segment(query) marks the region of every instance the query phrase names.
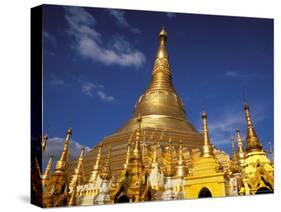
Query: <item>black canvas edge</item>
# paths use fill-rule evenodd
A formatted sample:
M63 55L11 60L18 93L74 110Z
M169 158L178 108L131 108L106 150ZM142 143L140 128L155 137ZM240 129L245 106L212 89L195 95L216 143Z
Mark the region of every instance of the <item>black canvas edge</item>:
M40 139L43 133L42 131L42 127L43 113L42 115L43 103L42 96L43 92L42 85L43 70L42 61L43 63L42 54L42 24L43 6L42 5L31 8L30 12L31 12L30 20L31 28L31 92L30 90L31 97L31 154L30 158L31 162L31 173L30 202L35 205L41 207L43 206L42 201L42 184L41 180L34 180L34 173L36 173L36 165L35 161L37 160L41 171L42 169L42 153ZM33 186L37 189L36 196L33 190Z

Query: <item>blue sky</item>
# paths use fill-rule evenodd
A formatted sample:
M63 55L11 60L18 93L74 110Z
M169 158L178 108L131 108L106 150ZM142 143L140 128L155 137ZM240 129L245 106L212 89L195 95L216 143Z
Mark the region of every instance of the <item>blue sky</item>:
M207 111L211 139L215 145L228 152L230 151L230 137L235 134L235 129L240 128L244 139L246 127L243 109L243 105L246 100L249 104L255 129L266 149L269 141L273 144L273 19L215 16L188 14L151 12L74 7L44 6L43 15L43 22L44 114L44 132L47 132L51 141L60 140L64 137L67 128L72 126L74 139L77 148L83 146L92 147L104 137L112 133L121 126L131 117L136 101L149 84L153 62L158 46L158 34L163 24L168 32L168 48L174 84L178 94L183 100L188 118L198 130L201 130L201 120L200 116L203 110Z

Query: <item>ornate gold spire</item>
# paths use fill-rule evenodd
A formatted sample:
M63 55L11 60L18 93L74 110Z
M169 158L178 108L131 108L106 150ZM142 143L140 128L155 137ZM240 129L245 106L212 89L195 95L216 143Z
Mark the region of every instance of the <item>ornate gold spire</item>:
M149 87L148 91L150 92L154 90L164 90L169 91L175 93L175 90L172 84L171 78L171 74L169 62L168 53L166 45L167 38L167 34L164 28L162 28L159 34L159 46L153 68L152 75L152 81Z
M235 142L233 137L231 137L232 153L232 158L233 160L236 156L235 146Z
M74 170L74 173L72 174L72 178L70 182L69 187L70 188L76 187L78 185L82 182L83 182L83 162L84 152L84 148L82 148L80 154L78 158L77 164Z
M54 172L57 174L59 174L65 171L66 169L67 164L69 155L69 144L72 133L72 129L70 127L67 131L66 137L63 149L59 160L57 161Z
M109 180L111 177L111 173L110 162L111 148L109 144L108 146L108 150L106 158L101 171L100 176L102 180Z
M133 158L136 160L142 160L141 153L140 143L141 127L142 118L140 114L139 115L137 120L138 124L138 127L136 133L135 145L133 151Z
M41 148L42 154L43 156L46 148L46 147L48 139L48 135L46 133L41 140Z
M98 151L96 159L95 164L92 171L91 170L91 174L89 178L89 182L92 183L96 182L98 175L98 174L100 170L101 161L102 153L102 144L99 144L98 149Z
M243 144L241 136L240 131L238 128L236 131L237 135L238 151L238 155L240 166L244 167L242 166L244 166L245 154L243 148Z
M208 131L207 120L207 116L206 112L203 112L202 116L203 124L203 134L204 138L203 153L203 157L212 157L213 155L213 150L210 140Z
M129 138L127 148L126 157L124 165L124 166L125 171L128 167L130 159L131 153L131 140L133 136L133 133L132 133Z
M170 67L169 62L168 53L166 45L167 39L167 33L163 27L159 34L159 46L153 68L152 75L152 79L150 85L144 94L136 105L136 108L134 113L134 117L137 117L140 112L143 116L152 115L158 115L175 116L182 120L186 120L186 116L182 101L176 94L176 92L172 83L172 79ZM156 93L159 95L151 96ZM153 102L151 98L155 99ZM169 105L169 107L166 106Z
M174 172L175 172L173 160L172 153L172 139L170 136L168 143L168 151L166 157L165 171L166 177L170 177L174 176Z
M187 174L187 169L185 161L183 155L183 150L182 141L180 140L179 144L178 157L179 155L176 167L176 176L179 177L185 177Z
M167 36L167 32L165 31L164 26L163 26L159 34L159 48L156 55L156 58L164 58L168 59L168 53L166 47Z
M75 166L74 172L72 175L71 180L69 184L69 188L70 192L69 197L67 204L68 206L72 206L76 205L76 196L77 186L81 185L83 182L84 181L83 178L84 173L83 172L83 164L84 152L84 148L82 148L80 154L78 158L76 168Z
M157 162L157 144L156 139L153 146L153 151L152 166L154 166Z
M39 167L41 167L39 163L37 158L35 156L35 167L37 172L41 179L42 175L41 168Z
M47 164L44 174L42 175L42 179L45 180L49 178L50 172L52 166L53 160L53 156L51 156Z
M232 173L238 173L239 171L239 161L237 159L237 155L235 149L235 142L234 137L231 137L232 153L232 162L231 167Z
M244 108L247 125L247 130L246 145L246 149L247 153L255 151L260 151L262 150L262 146L258 137L256 134L256 133L253 126L252 121L250 116L249 107L247 103L245 103Z

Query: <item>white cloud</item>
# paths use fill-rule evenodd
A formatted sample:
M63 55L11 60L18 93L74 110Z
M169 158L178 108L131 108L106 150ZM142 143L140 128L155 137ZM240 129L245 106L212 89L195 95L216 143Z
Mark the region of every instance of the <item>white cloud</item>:
M260 76L261 75L256 74L258 73L253 74L249 74L245 73L247 74L242 74L236 71L228 71L224 73L226 74L225 75L226 77L235 78L245 78L254 77L256 78Z
M93 96L93 91L95 87L96 89L96 85L94 83L90 82L85 82L87 83L83 83L81 87L81 89L84 94L89 96Z
M238 72L232 71L227 71L225 74L225 76L230 77L238 77L241 75L237 73Z
M107 95L105 92L100 90L100 91L97 92L97 94L102 100L106 101L111 102L115 100L116 99L112 96Z
M44 168L46 164L51 156L52 154L54 157L54 161L56 161L59 159L65 140L64 138L56 137L51 137L53 138L49 138L47 144L43 160L43 166ZM80 143L71 139L70 141L69 148L70 155L72 160L77 158L79 155L82 148L85 148L85 151L89 151L91 150L89 147L81 145Z
M145 63L146 59L144 55L141 51L133 49L127 41L125 45L129 45L129 51L125 52L115 48L105 46L102 38L102 34L96 31L94 27L96 23L95 18L83 8L71 7L65 7L65 17L68 23L69 27L68 33L75 38L75 48L81 56L90 59L94 61L100 62L106 65L112 65L129 66L140 67ZM115 46L124 44L124 41L116 40L115 42Z
M124 27L129 27L129 23L127 21L125 17L125 12L123 11L118 10L114 9L110 9L109 12L116 20L118 24Z
M57 43L56 38L48 32L47 31L43 31L43 41L47 41L51 43L51 45L53 45L55 47Z
M95 93L102 101L111 102L112 102L116 100L114 96L109 95L108 96L104 90L104 85L98 83L94 83L90 81L83 81L81 78L79 81L81 84L81 89L82 93L83 93L88 96L93 97Z
M138 28L134 27L133 27L130 25L125 17L125 11L118 10L114 9L109 9L109 14L113 16L115 19L117 24L122 27L126 28L130 28L130 29L133 33L138 34L140 33L140 30Z
M168 12L167 15L168 18L172 18L176 17L176 13Z
M60 86L61 86L65 85L65 81L60 79L52 79L50 82L51 85Z

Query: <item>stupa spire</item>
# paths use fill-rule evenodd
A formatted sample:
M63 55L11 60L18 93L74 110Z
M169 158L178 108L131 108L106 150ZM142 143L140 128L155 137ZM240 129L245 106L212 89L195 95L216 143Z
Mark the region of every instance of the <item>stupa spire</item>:
M262 150L262 146L258 137L254 129L251 118L248 104L246 102L244 105L244 110L246 119L247 127L246 147L246 151L247 153L255 151L260 151Z
M134 114L135 119L140 112L143 116L152 115L164 115L168 116L175 117L182 120L186 120L186 116L182 101L177 95L174 87L172 82L172 78L169 61L167 46L167 33L163 26L159 34L159 45L153 67L151 83L143 96L139 100L136 105L136 108ZM152 95L156 93L158 95Z
M140 114L139 115L137 120L138 124L138 127L136 132L135 145L133 151L133 153L134 159L141 160L141 153L140 142L141 130L141 126L142 118Z
M183 151L182 141L180 139L179 146L178 155L178 159L176 167L176 176L179 177L185 177L187 173L187 169L186 164L184 160Z
M168 52L166 44L167 40L167 33L164 28L163 26L159 34L159 46L156 55L152 72L152 81L148 90L156 90L163 89L168 91L175 92L175 90L172 84L171 77L171 72L169 62Z
M206 112L203 112L202 116L203 124L203 135L204 139L203 152L203 157L209 157L213 156L213 150L210 140L208 131L207 120L207 116Z
M172 139L173 138L169 137L168 146L168 151L166 157L166 166L165 164L166 168L165 166L166 171L165 173L167 177L171 177L173 176L175 171L173 162L172 151Z
M110 159L111 153L111 149L110 145L108 145L108 149L106 158L104 163L102 167L101 173L100 175L101 179L105 180L109 180L111 177Z
M48 178L50 174L51 169L53 162L53 155L52 155L49 160L46 167L44 174L42 176L43 181L44 180Z
M235 149L235 142L234 137L231 137L232 152L232 156L231 167L232 173L236 173L239 172L239 162L237 161L237 157Z
M235 142L234 137L231 137L232 153L232 160L236 157L235 144Z
M96 159L95 164L91 173L89 180L90 183L92 183L96 182L98 175L98 174L100 170L101 163L102 151L102 144L99 144L98 149L98 151Z
M82 148L80 152L80 154L77 161L77 164L72 175L72 178L70 182L69 187L69 188L73 189L71 188L75 187L80 184L83 180L83 164L84 150L86 149Z
M243 144L241 136L240 131L238 128L236 131L237 135L238 151L238 155L240 166L244 167L242 166L244 166L245 154L243 148Z
M61 151L60 159L57 161L54 172L56 173L60 173L65 171L66 169L67 164L69 155L69 144L72 133L72 129L70 128L68 128L66 135L65 141L62 152Z
M131 142L133 135L133 133L132 133L129 138L127 148L126 157L124 165L124 169L127 169L129 164L131 153Z

